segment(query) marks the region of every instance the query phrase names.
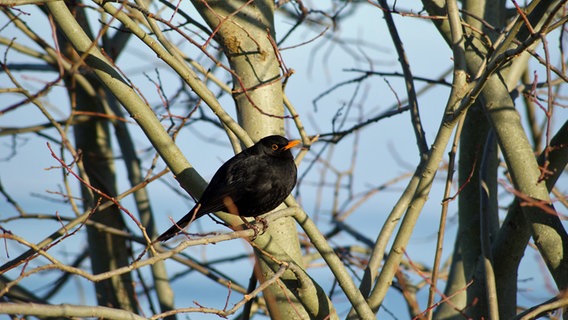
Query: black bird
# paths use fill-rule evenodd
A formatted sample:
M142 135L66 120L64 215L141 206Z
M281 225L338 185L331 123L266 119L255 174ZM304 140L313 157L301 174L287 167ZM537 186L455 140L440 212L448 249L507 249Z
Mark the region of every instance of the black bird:
M215 174L199 200L191 210L175 224L157 238L158 241L166 241L177 234L191 222L209 213L223 211L245 217L255 217L273 210L290 194L296 182L297 176L297 169L290 149L301 142L297 140L290 141L280 135L272 135L263 138L255 144L236 155L223 164Z

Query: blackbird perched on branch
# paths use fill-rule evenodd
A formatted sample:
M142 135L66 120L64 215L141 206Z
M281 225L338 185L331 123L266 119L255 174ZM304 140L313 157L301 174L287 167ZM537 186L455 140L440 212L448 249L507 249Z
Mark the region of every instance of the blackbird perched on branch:
M263 138L252 146L244 150L230 159L220 167L213 177L197 203L190 211L175 224L157 238L158 241L166 241L177 234L191 222L209 213L223 211L243 217L255 217L273 210L290 194L296 182L297 176L297 169L290 149L301 142L297 140L290 141L280 135L272 135Z

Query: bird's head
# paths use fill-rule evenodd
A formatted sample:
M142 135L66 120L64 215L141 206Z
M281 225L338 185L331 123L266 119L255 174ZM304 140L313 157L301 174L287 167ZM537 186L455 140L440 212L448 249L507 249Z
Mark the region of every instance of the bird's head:
M260 150L257 150L261 152L273 156L279 157L292 158L292 155L289 149L299 144L301 142L298 140L294 140L290 141L282 136L276 135L272 135L262 138L255 146Z

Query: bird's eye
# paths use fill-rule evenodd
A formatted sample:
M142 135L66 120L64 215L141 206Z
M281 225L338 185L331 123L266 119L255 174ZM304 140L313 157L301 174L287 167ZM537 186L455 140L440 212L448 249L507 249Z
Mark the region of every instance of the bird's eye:
M276 151L276 150L280 149L279 148L277 144L272 144L271 146L272 150Z

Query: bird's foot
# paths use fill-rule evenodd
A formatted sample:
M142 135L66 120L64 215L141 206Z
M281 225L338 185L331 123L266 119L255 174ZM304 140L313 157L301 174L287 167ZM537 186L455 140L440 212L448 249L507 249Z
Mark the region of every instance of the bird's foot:
M264 233L264 232L268 226L268 224L266 220L262 218L256 217L255 218L255 223L251 223L248 221L243 217L241 217L241 219L244 223L245 225L248 229L252 229L254 231L254 235L251 237L251 241L254 241L261 232L261 229L257 223L261 222L263 226L262 229L262 233Z
M253 224L249 224L249 228L253 229L255 231L254 236L250 239L254 241L260 232L261 230L263 234L267 230L268 226L268 221L265 219L261 217L255 217L255 223ZM262 225L262 229L261 229L258 224L261 223Z
M263 227L263 232L267 230L268 226L268 222L265 218L258 216L253 219L255 219L255 223L261 223Z
M255 224L250 224L249 222L248 227L248 228L254 230L254 234L251 238L251 241L257 240L256 239L260 232L260 230L259 226Z

